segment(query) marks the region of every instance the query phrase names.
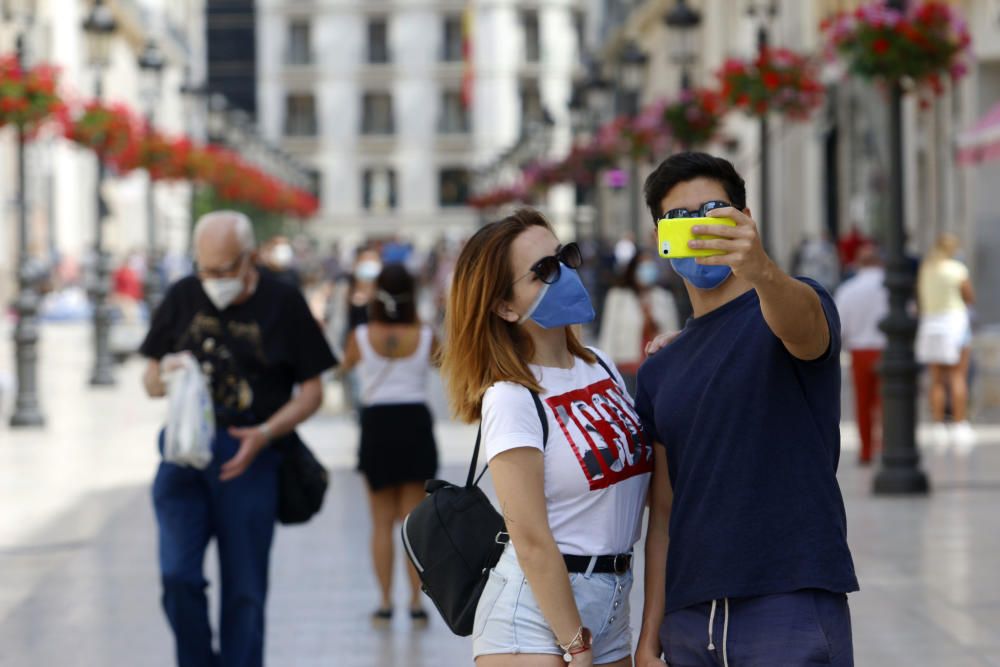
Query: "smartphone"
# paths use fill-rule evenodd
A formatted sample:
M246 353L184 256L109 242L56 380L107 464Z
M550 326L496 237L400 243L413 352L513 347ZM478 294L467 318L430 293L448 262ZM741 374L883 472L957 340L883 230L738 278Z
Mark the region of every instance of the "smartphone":
M695 217L689 218L660 219L657 226L658 238L658 248L660 256L666 258L682 258L712 256L726 254L722 251L711 249L693 249L688 246L688 241L720 238L712 235L695 235L691 234L691 227L699 225L722 225L735 227L736 223L732 219L721 217Z

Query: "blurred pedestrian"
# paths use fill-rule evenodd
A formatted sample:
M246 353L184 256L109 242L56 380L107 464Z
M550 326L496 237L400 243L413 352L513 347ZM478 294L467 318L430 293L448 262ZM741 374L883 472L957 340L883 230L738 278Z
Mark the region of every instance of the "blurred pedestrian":
M838 257L838 250L829 239L829 234L824 231L818 236L804 238L796 249L792 261L792 275L811 278L824 287L828 292L832 292L839 285L841 268Z
M644 349L657 335L678 329L677 310L672 295L658 284L661 276L659 264L648 249L640 249L628 263L618 285L610 289L604 302L598 347L612 358L621 373L631 397L635 395L637 371L645 357Z
M348 338L343 365L343 371L356 370L359 376L361 437L358 468L365 476L373 525L371 547L373 565L380 589L381 601L372 618L378 625L390 621L393 613L392 592L395 526L425 497L424 482L436 476L438 460L431 413L428 407L428 383L438 348L432 329L418 320L416 312L416 287L414 279L402 264L386 264L376 279L374 297L369 308L368 322L355 328ZM409 618L418 623L426 623L427 615L422 606L421 582L412 565L407 564L411 593L409 604Z
M885 335L878 326L888 313L888 292L884 284L885 276L878 248L869 243L858 247L855 253L855 274L840 285L835 295L835 301L840 314L842 346L850 352L855 402L855 412L860 441L859 463L868 464L881 448L882 409L880 400L878 367L886 342Z
M629 596L632 584L632 548L638 537L652 462L652 448L644 436L620 376L603 353L583 347L573 327L594 320L592 303L577 273L583 257L575 244L561 245L542 215L524 208L509 217L481 228L469 241L458 260L448 308L442 369L455 411L462 421L481 420L483 445L509 536L501 533L497 541L510 539L477 604L473 634L473 651L478 665L556 665L566 656L575 665L607 664L621 667L630 664Z
M973 444L975 435L968 421L968 377L970 356L971 334L969 308L974 302L974 293L967 266L955 257L959 249L959 241L953 234L941 234L919 269L917 283L919 318L915 349L917 361L928 365L930 373L929 396L932 420L932 441L938 448L953 444L961 447ZM945 421L946 406L950 397L952 420L949 427Z
M645 181L646 202L654 224L664 218L723 217L736 225L694 225L692 234L719 237L689 241L692 250L722 250L720 255L672 259L672 267L685 279L695 313L675 340L648 358L639 371L636 409L656 445L646 544L645 603L635 667L674 665L791 665L822 664L851 667L853 654L847 593L859 589L848 544L844 504L836 475L840 451L840 324L834 300L817 281L789 276L767 255L746 201L746 184L730 162L702 152L672 154ZM808 625L790 621L808 617Z
M143 380L148 395L161 398L168 391L160 374L170 371L178 353L193 354L208 379L217 428L212 444L212 462L204 470L161 461L153 487L153 500L159 531L159 562L162 580L162 605L174 634L177 662L180 667L253 667L263 665L269 557L277 511L280 446L323 402L320 374L337 363L299 291L259 273L252 225L245 215L231 211L218 211L201 217L193 233L198 272L173 284L155 313L140 352L149 359ZM214 648L202 565L210 539L216 539L221 583L218 653Z
M365 248L359 250L356 258L351 280L348 301L348 319L346 335L350 334L358 326L367 322L369 306L375 291L375 282L382 270L383 266L378 250L371 248Z
M259 270L277 280L292 286L298 289L302 289L303 285L302 277L296 265L296 253L286 237L277 235L265 243L261 249Z

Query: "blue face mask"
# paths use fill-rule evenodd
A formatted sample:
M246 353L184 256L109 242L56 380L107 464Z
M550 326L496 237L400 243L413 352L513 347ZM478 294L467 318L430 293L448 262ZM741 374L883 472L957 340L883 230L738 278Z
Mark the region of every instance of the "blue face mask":
M641 286L650 286L655 284L659 279L659 268L654 261L643 261L638 265L635 276L637 283Z
M695 258L671 259L671 265L676 272L698 289L709 290L717 288L731 275L732 269L728 266L709 266L697 264Z
M569 325L589 323L595 319L595 312L588 293L576 271L561 263L559 278L550 285L544 285L528 312L518 321L519 325L530 319L543 328L550 329Z

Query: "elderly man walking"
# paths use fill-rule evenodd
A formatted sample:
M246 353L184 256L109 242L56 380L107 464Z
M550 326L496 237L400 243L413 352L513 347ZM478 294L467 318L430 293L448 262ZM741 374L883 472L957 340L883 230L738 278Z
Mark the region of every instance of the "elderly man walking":
M201 217L193 234L198 273L174 283L156 312L140 352L150 360L143 378L148 395L159 398L167 393L160 372L169 369L173 353L190 353L208 378L217 428L212 444L212 462L203 470L161 461L153 487L153 498L158 525L163 607L175 637L179 667L249 667L263 665L264 621L270 551L277 512L279 453L270 443L288 434L317 410L323 400L320 374L337 362L300 292L257 271L254 234L249 218L235 211L218 211ZM211 538L217 541L221 583L221 611L218 654L213 647L203 571L204 554Z

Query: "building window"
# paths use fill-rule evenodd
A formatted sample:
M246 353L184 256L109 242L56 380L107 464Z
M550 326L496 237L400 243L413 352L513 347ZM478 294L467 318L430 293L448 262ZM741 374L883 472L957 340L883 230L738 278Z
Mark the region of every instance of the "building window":
M439 171L439 205L443 207L464 206L468 201L470 179L468 170L461 168L450 168Z
M373 64L384 64L390 62L389 44L388 35L388 23L386 18L370 18L368 24L368 41L367 62Z
M438 126L439 132L445 134L466 133L470 132L470 119L469 110L463 102L461 93L457 91L445 91L442 96L441 109Z
M397 204L396 177L395 170L388 168L370 168L363 171L362 196L363 207L366 211L375 212L381 212L395 209Z
M540 59L541 46L540 37L539 17L537 11L525 11L522 15L525 60L529 63L538 63Z
M312 63L311 34L311 25L306 21L295 21L289 24L287 51L287 63L291 65L306 65Z
M443 43L442 60L446 62L459 62L463 60L463 32L462 17L459 15L445 16L443 30Z
M545 113L541 97L539 86L537 81L522 82L520 90L521 104L521 114L522 122L540 122L544 119Z
M363 98L362 113L362 134L379 134L388 135L394 133L394 124L391 94L380 92L378 93L365 93Z
M317 129L315 99L312 94L291 94L286 96L285 115L285 136L315 136Z
M309 182L308 189L310 192L318 198L320 198L322 194L322 174L319 169L311 168L306 168L306 174Z
M572 17L577 44L577 56L581 61L586 50L586 21L585 14L581 11L575 11Z

